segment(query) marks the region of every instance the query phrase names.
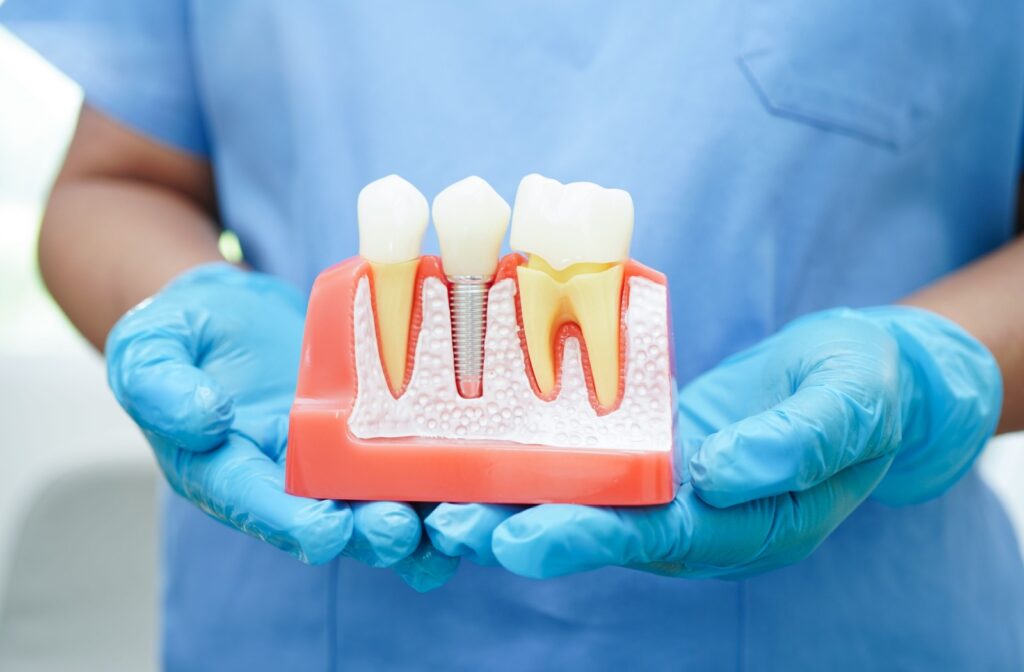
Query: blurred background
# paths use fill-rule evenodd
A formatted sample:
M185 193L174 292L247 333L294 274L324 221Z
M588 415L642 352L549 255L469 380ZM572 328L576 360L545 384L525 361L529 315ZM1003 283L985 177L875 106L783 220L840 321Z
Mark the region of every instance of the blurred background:
M81 94L77 88L0 27L0 432L0 670L29 671L155 670L156 597L156 471L145 442L108 392L101 358L80 338L46 294L35 266L35 238L45 197L74 128Z
M77 88L0 27L0 431L0 589L0 670L142 670L155 669L157 474L144 441L117 406L107 388L101 359L75 332L46 294L35 267L35 238L45 197L73 131L81 95ZM982 462L983 473L1010 510L1020 532L1024 529L1024 436L1008 436L992 442Z

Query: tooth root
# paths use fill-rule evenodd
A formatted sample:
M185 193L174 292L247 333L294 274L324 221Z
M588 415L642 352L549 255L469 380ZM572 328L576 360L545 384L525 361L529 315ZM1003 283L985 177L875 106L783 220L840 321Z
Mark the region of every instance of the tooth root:
M539 391L543 394L548 394L553 390L555 383L554 347L553 338L556 326L555 322L561 307L561 286L554 279L544 272L521 265L517 271L523 327L531 368Z
M408 358L409 334L413 309L414 295L419 258L405 262L384 264L371 262L373 277L374 303L381 362L392 394L397 395L404 383Z
M614 403L618 395L620 372L620 347L619 343L623 265L616 265L602 272L577 275L566 283L566 293L582 333L588 355L596 395L601 406L608 407Z
M619 338L623 265L588 265L581 269L571 268L552 275L543 260L533 257L528 265L518 267L518 276L523 327L532 370L539 390L543 395L551 392L555 386L554 334L563 323L572 322L579 324L587 351L594 388L599 404L605 407L611 406L617 398L620 373Z

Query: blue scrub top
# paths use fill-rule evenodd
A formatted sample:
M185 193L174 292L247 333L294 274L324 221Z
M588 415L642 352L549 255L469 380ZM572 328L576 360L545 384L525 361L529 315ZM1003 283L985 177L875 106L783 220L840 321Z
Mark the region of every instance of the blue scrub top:
M318 271L356 252L355 198L362 185L391 172L402 174L430 197L461 177L479 173L511 202L518 179L530 172L628 189L637 203L633 256L669 275L681 383L809 310L890 302L1000 246L1011 237L1024 114L1024 2L960 0L710 0L702 2L283 2L279 0L8 0L0 19L82 84L92 105L155 139L210 157L215 167L224 224L237 232L252 265L308 289ZM163 659L170 670L524 670L1024 669L1024 572L1013 532L1001 507L973 472L944 497L918 506L893 509L868 500L807 561L743 582L674 580L616 568L540 583L464 563L451 585L428 595L414 594L394 574L343 561L315 569L211 521L175 496L168 499L164 520Z

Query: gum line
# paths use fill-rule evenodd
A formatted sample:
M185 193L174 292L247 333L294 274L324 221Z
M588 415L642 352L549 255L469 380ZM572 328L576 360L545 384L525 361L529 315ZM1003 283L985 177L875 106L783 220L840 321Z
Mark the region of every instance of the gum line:
M356 290L353 321L358 389L348 428L358 438L418 436L439 439L472 439L573 448L594 447L627 450L667 450L671 447L674 392L668 343L667 287L639 275L627 275L629 302L624 314L623 370L624 388L618 408L602 415L592 405L578 336L571 329L564 338L557 396L549 401L537 397L528 370L517 323L516 285L510 274L517 264L509 262L490 291L485 353L483 397L465 400L456 391L447 287L441 279L428 274L419 285L420 297L414 350L409 354L413 369L402 394L396 399L388 388L380 362L368 279L361 277Z

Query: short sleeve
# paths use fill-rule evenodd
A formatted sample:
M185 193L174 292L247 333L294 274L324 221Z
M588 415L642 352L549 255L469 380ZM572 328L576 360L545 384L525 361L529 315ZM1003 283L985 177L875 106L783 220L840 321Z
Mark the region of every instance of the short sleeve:
M184 0L6 0L0 0L0 24L12 32L82 87L86 101L105 114L157 140L190 152L206 155L207 141L195 79L189 38L188 9Z

